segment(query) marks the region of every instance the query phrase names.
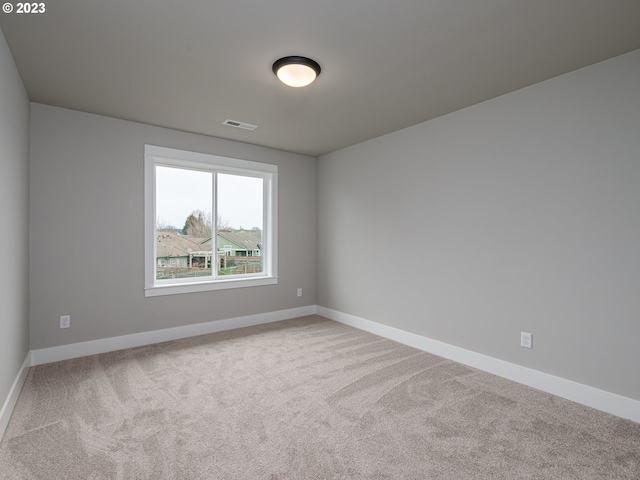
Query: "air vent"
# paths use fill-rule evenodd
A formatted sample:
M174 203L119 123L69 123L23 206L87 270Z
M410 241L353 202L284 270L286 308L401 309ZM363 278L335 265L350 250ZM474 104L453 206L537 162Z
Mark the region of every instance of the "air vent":
M233 120L229 119L228 119L223 122L224 126L225 125L248 130L253 130L257 128L257 126L246 123Z

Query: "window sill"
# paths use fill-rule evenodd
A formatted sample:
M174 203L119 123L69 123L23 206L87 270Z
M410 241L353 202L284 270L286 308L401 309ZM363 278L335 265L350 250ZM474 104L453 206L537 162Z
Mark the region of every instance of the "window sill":
M150 286L145 288L145 297L149 297L200 292L230 289L271 285L278 284L278 277L262 277L254 278L242 278L200 282L180 283L169 283Z

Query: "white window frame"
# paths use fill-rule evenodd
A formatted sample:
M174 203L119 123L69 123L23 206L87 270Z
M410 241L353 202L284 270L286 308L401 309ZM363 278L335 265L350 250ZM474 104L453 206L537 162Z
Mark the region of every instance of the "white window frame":
M144 224L145 232L144 239L145 297L268 285L278 284L277 265L277 189L278 169L276 165L150 145L145 145L144 164ZM255 274L224 276L216 277L217 271L217 224L214 213L212 239L212 277L204 277L156 280L156 253L157 243L156 236L155 169L156 165L160 165L222 173L233 173L264 178L263 199L264 218L263 233L263 272ZM214 190L212 211L216 212L215 205L216 194Z

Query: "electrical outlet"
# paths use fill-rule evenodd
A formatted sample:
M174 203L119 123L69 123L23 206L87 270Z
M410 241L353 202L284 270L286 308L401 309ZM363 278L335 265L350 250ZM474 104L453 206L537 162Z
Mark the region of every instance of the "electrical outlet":
M65 316L60 316L60 327L61 329L66 328L70 328L70 316L68 315L63 315Z
M302 288L298 288L297 291L297 297L302 297L303 293L303 292Z
M532 334L530 333L525 332L521 332L521 347L532 349Z

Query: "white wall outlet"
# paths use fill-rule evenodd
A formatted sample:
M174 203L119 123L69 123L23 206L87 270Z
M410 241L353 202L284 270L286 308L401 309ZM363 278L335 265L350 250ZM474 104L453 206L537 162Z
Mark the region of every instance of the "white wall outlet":
M303 292L302 288L297 288L297 297L302 297L303 293Z
M532 349L532 334L527 332L521 332L521 347Z
M66 328L70 328L70 316L68 315L63 315L65 316L60 316L60 327L61 329Z

